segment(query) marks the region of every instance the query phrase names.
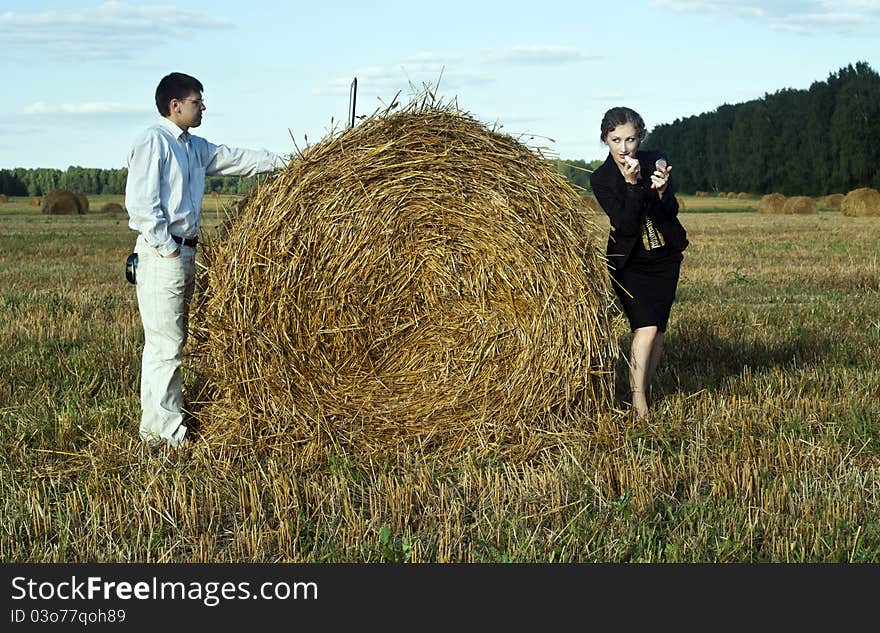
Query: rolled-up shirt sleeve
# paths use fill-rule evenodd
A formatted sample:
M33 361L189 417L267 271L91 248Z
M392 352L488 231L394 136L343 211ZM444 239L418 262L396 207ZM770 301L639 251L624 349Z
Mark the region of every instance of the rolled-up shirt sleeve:
M213 176L240 176L247 177L262 173L270 172L277 168L285 167L286 162L282 157L267 150L258 150L235 148L231 148L224 145L215 145L207 141L202 148L203 153L202 160L206 170L206 175Z
M156 248L159 253L164 256L170 255L177 250L177 246L171 237L168 227L168 220L161 204L161 187L162 159L161 145L155 134L147 134L142 140L133 146L128 158L128 175L125 192L125 205L129 215L129 226L140 233L148 244Z

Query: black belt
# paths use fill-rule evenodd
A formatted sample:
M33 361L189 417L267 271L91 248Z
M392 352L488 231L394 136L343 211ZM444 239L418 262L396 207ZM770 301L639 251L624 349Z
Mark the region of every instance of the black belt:
M198 243L198 238L186 239L188 238L182 238L175 235L171 235L171 238L177 243L185 246L196 247Z

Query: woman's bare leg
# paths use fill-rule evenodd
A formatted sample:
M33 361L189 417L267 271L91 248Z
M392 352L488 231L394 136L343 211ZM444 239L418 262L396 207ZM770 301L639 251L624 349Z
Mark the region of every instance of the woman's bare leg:
M663 333L658 331L655 338L648 363L646 386L649 389L654 379L662 355L664 339Z
M651 361L657 339L658 329L655 325L636 329L633 335L630 363L630 386L632 394L632 405L636 416L641 417L648 413L646 396L650 378ZM659 352L656 359L659 361Z

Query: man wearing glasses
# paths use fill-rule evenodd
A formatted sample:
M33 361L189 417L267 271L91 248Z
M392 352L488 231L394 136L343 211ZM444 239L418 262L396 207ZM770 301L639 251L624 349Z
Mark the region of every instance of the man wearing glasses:
M189 306L195 283L195 254L200 228L201 207L206 175L251 176L285 166L282 158L268 151L231 148L214 144L188 131L200 125L205 107L202 84L195 78L181 73L171 73L160 80L154 99L162 118L140 135L129 152L125 200L130 228L138 232L135 248L137 255L136 283L138 303L145 338L142 359L140 437L152 446L180 447L185 440L187 429L183 419L181 373L182 350L186 340Z

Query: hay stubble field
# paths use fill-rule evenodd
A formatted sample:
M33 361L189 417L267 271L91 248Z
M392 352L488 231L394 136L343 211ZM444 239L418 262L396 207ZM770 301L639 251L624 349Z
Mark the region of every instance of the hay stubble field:
M365 467L328 447L322 468L305 467L294 451L197 445L182 453L150 454L137 439L139 358L142 339L134 290L123 278L123 264L134 240L125 215L94 212L80 216L45 216L21 198L0 205L0 443L0 481L3 513L0 560L14 562L531 561L739 561L880 561L880 234L878 218L848 217L820 206L818 216L754 214L755 201L686 198L682 221L691 237L655 394L654 415L642 422L628 419L619 380L617 408L583 422L582 436L524 460L406 454ZM204 215L215 225L222 216L221 202L206 196ZM95 196L91 209L121 198ZM197 390L197 376L184 376L190 392ZM625 349L627 332L617 333Z

